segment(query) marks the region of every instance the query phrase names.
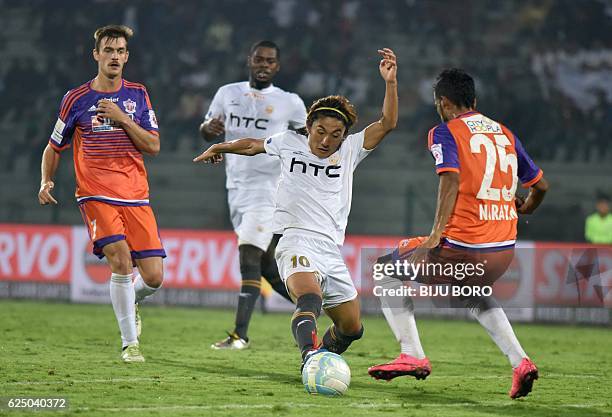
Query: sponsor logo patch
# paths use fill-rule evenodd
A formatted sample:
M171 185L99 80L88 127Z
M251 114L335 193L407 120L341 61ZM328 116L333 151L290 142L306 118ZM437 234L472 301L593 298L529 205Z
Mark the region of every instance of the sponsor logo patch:
M442 144L433 144L430 149L431 153L434 158L435 162L435 165L439 165L443 163L443 159Z
M132 114L136 112L136 102L128 98L128 99L122 102L126 112L130 114Z
M481 133L481 134L492 133L503 133L500 125L496 122L481 115L477 115L461 119L466 125L472 134L476 134Z
M153 128L158 129L158 122L156 118L155 112L153 110L149 110L149 122L150 124Z
M92 132L104 132L116 130L119 130L120 128L116 126L114 122L110 118L105 118L101 120L96 116L91 116Z
M53 131L50 138L58 144L61 144L63 137L63 132L65 128L65 123L59 118L58 118L54 127Z

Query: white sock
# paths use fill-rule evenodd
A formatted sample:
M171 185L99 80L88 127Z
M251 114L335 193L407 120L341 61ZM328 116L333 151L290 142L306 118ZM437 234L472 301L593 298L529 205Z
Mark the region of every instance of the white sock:
M110 288L110 294L113 307L118 323L120 329L123 347L133 344L137 344L137 334L135 322L135 297L134 288L132 282L132 274L124 275L112 273L111 277Z
M144 281L139 273L134 280L135 303L138 303L156 292L161 286L156 288L148 286Z
M498 307L485 310L474 308L469 309L482 326L486 329L490 336L499 348L508 358L513 368L515 368L519 366L523 358L527 356L519 342L505 313L502 308Z
M400 344L401 352L402 353L421 359L426 357L423 350L418 332L414 315L414 306L411 298L407 296L401 299L397 298L388 299L387 297L381 297L381 307L384 315L397 340ZM385 280L384 288L400 287L402 283L396 280L396 284Z

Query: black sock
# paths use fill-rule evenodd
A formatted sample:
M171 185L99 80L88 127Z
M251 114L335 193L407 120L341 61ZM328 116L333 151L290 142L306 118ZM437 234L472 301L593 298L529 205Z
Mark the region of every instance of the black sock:
M323 338L323 343L322 347L334 353L341 354L347 350L351 343L361 338L364 332L364 328L362 324L360 331L356 334L352 335L344 335L332 324L327 330Z
M301 296L297 299L296 308L292 318L291 325L292 332L303 357L307 352L315 347L317 326L317 319L320 314L322 303L322 298L318 294L310 293Z
M261 263L262 267L262 275L276 292L293 303L293 301L289 295L285 285L281 280L276 261L274 256L275 250L279 240L282 235L274 235L272 241L269 246L267 251L263 254Z
M250 321L256 302L260 294L261 288L261 257L264 251L252 245L239 245L239 252L240 269L242 278L241 288L237 307L234 332L242 339L248 340L247 334Z

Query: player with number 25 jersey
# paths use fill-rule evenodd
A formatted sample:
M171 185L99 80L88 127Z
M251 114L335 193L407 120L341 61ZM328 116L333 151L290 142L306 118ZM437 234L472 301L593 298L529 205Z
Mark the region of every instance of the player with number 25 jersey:
M429 236L404 239L391 257L405 257L414 262L422 255L416 249L425 248L423 260L429 265L467 265L484 268L480 277L465 279L456 274L449 277L449 285L469 290L453 301L468 309L486 330L500 349L507 357L513 369L512 385L509 394L512 399L525 396L531 391L534 380L538 378L538 369L522 348L503 310L493 298L471 290L488 288L504 273L512 260L517 231L518 214L530 214L540 205L548 188L542 172L529 157L518 138L506 127L476 111L476 98L473 78L462 70L449 68L440 74L434 86L434 98L436 109L443 122L429 131L428 147L435 161L436 171L440 177L437 207L433 227ZM375 378L389 380L402 375L409 375L424 380L431 372L431 365L422 348L416 327L411 297L407 297L400 306L391 307L391 300L381 299L383 312L401 347L401 355L392 362L371 367L368 372ZM518 180L530 191L525 200L515 197ZM433 284L445 277L439 276L432 277L420 275L416 280Z
M442 236L451 244L467 247L481 248L486 247L500 247L514 245L517 232L517 213L514 202L518 179L524 187L529 187L539 181L543 175L542 170L537 167L526 152L518 138L504 126L475 111L470 111L430 130L428 137L429 150L434 158L437 174L450 171L459 173L459 187L456 204Z

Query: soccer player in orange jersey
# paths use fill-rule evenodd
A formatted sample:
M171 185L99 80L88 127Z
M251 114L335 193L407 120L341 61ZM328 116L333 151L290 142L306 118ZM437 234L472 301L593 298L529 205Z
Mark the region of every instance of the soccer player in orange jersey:
M101 258L105 256L111 269L110 296L121 333L123 351L121 356L124 362L144 362L139 347L140 322L137 311L137 303L158 290L163 282L162 260L166 255L159 237L156 221L149 203L149 191L143 154L155 156L160 152L160 141L157 121L146 88L141 84L130 82L122 78L123 69L129 58L128 41L134 32L126 26L110 25L95 30L93 56L98 65L98 74L94 79L68 92L63 98L56 123L42 157L41 172L41 186L38 196L40 205L58 204L51 192L54 187L53 178L60 160L60 153L72 145L77 186L76 198L92 242L94 254ZM139 273L134 279L133 270L134 262L138 268Z
M447 260L460 253L462 262L467 258L494 259L492 282L501 276L511 261L517 233L518 214L530 214L540 205L548 188L543 172L534 164L516 135L503 125L477 112L474 82L471 76L459 69L448 69L439 75L434 86L434 98L436 109L443 122L429 131L428 147L435 161L436 171L440 177L437 206L433 228L430 236L408 239L402 242L397 252L405 253L415 248L436 249L433 253L438 257L446 251ZM527 395L531 390L533 382L538 376L537 368L523 350L502 308L490 297L473 297L464 304L487 331L497 345L508 358L514 370L510 397L515 398ZM391 363L371 367L368 372L375 378L388 380L400 375L411 375L423 380L431 371L431 366L422 349L414 318L412 299L405 299L401 306L390 307L383 302L383 311L401 346L401 355ZM518 181L530 191L525 199L514 198Z

